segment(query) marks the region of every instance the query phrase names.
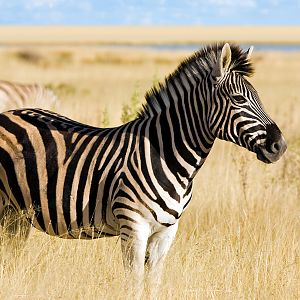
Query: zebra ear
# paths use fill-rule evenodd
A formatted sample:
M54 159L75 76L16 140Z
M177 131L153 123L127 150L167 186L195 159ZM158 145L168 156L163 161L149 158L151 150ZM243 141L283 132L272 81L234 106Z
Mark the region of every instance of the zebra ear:
M251 46L247 51L246 54L247 60L250 60L254 47L255 46Z
M213 69L212 74L215 77L219 79L220 78L228 71L229 66L231 62L231 49L229 44L227 42L223 47L220 55L217 59L217 61Z

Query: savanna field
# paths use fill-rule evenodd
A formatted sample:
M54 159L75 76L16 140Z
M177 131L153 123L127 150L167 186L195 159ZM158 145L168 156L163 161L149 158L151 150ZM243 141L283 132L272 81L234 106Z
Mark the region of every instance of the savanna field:
M196 178L193 198L181 220L177 237L167 258L159 299L300 299L300 293L300 146L300 52L258 51L254 49L253 58L256 71L250 81L258 91L267 111L282 130L288 144L288 151L280 161L269 166L257 161L255 154L226 142L217 141L208 159ZM144 93L175 69L179 62L192 52L147 50L131 47L37 46L33 47L13 46L0 48L0 79L26 83L38 82L54 90L60 100L52 109L57 112L84 123L97 126L116 126L131 118L143 101ZM13 244L0 248L0 299L126 299L126 284L121 257L120 242L117 237L90 241L64 240L46 235L33 229L23 250L18 252Z

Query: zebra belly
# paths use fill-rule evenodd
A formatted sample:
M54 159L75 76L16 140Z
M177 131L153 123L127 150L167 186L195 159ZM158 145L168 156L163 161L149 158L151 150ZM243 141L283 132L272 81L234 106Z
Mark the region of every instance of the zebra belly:
M44 232L52 236L55 236L66 239L95 239L104 237L108 237L115 236L119 235L119 228L113 228L103 223L95 225L90 225L80 226L75 228L70 226L64 231L57 231L57 228L61 228L63 227L60 223L54 224L50 221L48 223L45 227L45 229L43 229L36 216L33 216L32 221L32 225L39 230Z
M91 211L89 211L90 208L89 201L84 201L86 205L82 205L82 201L79 202L75 195L71 193L63 196L63 198L59 197L48 198L49 194L46 186L41 186L40 191L40 198L44 200L40 202L40 207L34 207L33 211L34 211L32 222L33 226L40 230L45 232L50 235L68 239L90 239L99 238L107 236L115 236L119 234L119 229L117 224L107 224L102 218L101 209L97 206ZM36 205L34 200L27 194L31 204ZM80 204L80 210L78 207L78 201Z

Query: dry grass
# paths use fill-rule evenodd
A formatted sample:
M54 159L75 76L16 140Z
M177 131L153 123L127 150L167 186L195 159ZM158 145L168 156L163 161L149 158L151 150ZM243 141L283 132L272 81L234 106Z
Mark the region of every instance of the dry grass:
M251 42L260 43L300 43L300 26L226 26L221 26L70 26L0 26L0 42L5 44L20 45L31 43L36 45L47 44L65 45L66 44L80 45L131 44L166 44L170 43L183 44L207 43L215 41L232 40L242 43L247 43Z
M251 80L259 91L267 110L283 130L289 145L289 150L284 159L273 165L265 165L257 161L254 155L229 143L217 142L208 160L196 178L194 197L180 223L178 235L168 257L160 295L160 299L300 299L300 226L299 222L300 122L299 116L300 110L300 53L259 53L254 56L256 63L256 74ZM113 61L102 61L99 57L107 57L107 52L94 48L35 48L30 50L47 63L37 63L17 58L11 54L25 49L0 49L0 78L22 82L38 82L52 87L61 97L61 107L59 112L83 122L99 125L106 108L111 126L120 123L122 105L128 102L134 94L143 95L156 79L161 79L175 68L184 53L153 53L137 50L132 54L128 50L112 51ZM23 251L19 253L13 248L0 248L0 299L123 299L126 294L126 282L123 272L119 241L115 238L92 241L68 241L48 236L33 230ZM57 56L65 58L71 63L57 63ZM127 63L134 58L137 63ZM97 63L86 63L96 59Z

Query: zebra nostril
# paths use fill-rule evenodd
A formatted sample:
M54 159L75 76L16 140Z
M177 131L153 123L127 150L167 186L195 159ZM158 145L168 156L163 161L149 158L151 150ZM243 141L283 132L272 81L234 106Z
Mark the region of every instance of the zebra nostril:
M270 149L272 153L276 153L280 152L281 148L280 142L274 142L273 144L272 142Z
M281 150L280 149L280 145L278 143L274 143L273 145L273 149L275 149L277 151Z

